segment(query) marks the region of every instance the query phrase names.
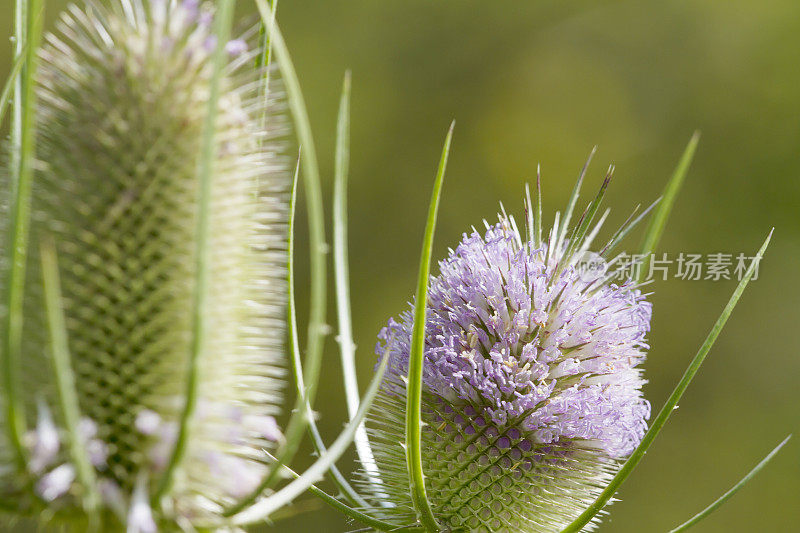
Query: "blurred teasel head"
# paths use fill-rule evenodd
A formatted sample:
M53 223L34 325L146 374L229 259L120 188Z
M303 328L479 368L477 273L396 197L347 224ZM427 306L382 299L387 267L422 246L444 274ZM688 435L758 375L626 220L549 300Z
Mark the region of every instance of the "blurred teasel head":
M592 503L644 435L651 407L642 396L642 370L652 309L634 280L615 281L609 254L631 225L624 226L598 254L588 251L608 212L595 225L593 220L609 178L573 229L568 227L581 181L562 220L558 214L547 239L541 239L541 209L526 201L527 229L522 233L513 217L503 214L481 234L474 230L439 265L440 274L429 281L422 381L422 458L428 502L438 523L444 530L552 532L566 527ZM416 522L403 439L406 388L414 318L413 305L396 320L392 319L380 333L376 353L389 358L389 368L368 427L375 451L375 462L382 484L365 484L384 505L380 508L383 518L401 526Z
M56 32L46 37L38 56L36 126L37 161L32 183L30 236L16 387L2 395L6 413L21 414L25 429L16 448L8 417L0 418L0 498L25 514L81 524L99 516L110 530L154 531L158 524L217 527L223 509L254 490L267 470L263 456L283 437L275 422L282 384L288 176L280 141L285 126L279 98L269 80L257 31L232 39L214 28L226 26L211 6L194 0L113 0L107 8L93 2L69 8L58 20ZM63 318L63 344L52 324L46 264L50 258L60 284L57 314ZM59 348L68 356L59 365L52 363Z

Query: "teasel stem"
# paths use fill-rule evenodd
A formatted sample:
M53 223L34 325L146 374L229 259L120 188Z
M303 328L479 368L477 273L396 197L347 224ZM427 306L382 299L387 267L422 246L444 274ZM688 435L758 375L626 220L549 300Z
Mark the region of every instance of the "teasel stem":
M24 53L25 61L15 84L13 118L11 133L12 159L11 164L11 190L12 194L10 220L10 261L6 284L6 314L3 326L2 369L7 434L19 471L26 469L26 452L23 441L26 425L24 407L19 396L22 331L23 323L22 312L28 247L31 194L35 153L35 95L34 88L37 63L37 52L42 30L42 0L17 0L15 7L15 57L18 62Z
M351 419L359 409L359 393L355 360L355 346L353 338L351 312L348 252L347 188L349 164L351 72L347 71L344 78L337 124L333 209L333 252L339 334L338 338L348 414ZM378 487L382 484L375 462L365 425L362 424L357 430L355 438L355 447L360 461L371 484Z
M40 250L45 303L55 377L65 427L68 434L70 455L76 467L78 477L84 491L83 506L89 518L89 529L96 532L102 528L101 517L99 511L100 499L95 471L89 460L86 448L86 439L82 438L78 429L80 421L80 408L75 383L75 377L71 364L67 331L63 311L63 302L61 293L56 246L51 237L47 236L40 246Z
M14 90L26 58L25 54L21 53L15 59L8 77L0 95L0 127L4 123L5 115L12 92Z
M232 516L242 511L277 481L280 464L291 462L298 448L305 428L311 423L312 407L320 371L324 330L326 291L325 239L324 218L319 172L314 143L304 99L291 58L274 17L274 4L271 10L265 0L255 0L262 20L262 26L270 28L269 43L273 50L286 85L288 103L293 116L299 143L301 147L293 185L290 211L288 280L289 290L288 318L290 323L289 339L293 356L292 363L296 376L303 376L303 382L296 378L297 400L285 433L286 439L277 454L277 459L256 489L238 502L224 511L223 516ZM304 181L307 198L310 239L311 277L311 296L305 370L301 372L295 314L294 297L293 257L294 241L293 237L297 180L302 162Z
M267 126L267 109L269 102L269 91L271 78L270 73L270 68L272 56L272 44L271 37L275 23L278 0L273 0L271 4L271 16L269 22L262 22L260 26L260 37L261 53L257 56L256 68L264 73L261 84L260 92L260 96L264 104L264 111L260 119L261 130L265 130Z
M447 134L434 184L423 242L417 285L416 302L414 316L414 324L409 362L405 424L406 438L405 442L407 463L412 499L419 520L428 531L436 533L440 529L427 496L423 470L421 444L422 430L421 409L422 399L425 334L429 277L434 233L442 185L448 158L455 122L452 122Z
M207 301L209 289L210 269L210 211L212 184L214 173L214 163L217 151L216 140L218 105L220 94L220 82L225 62L225 45L228 41L231 32L235 0L219 0L215 23L216 47L213 57L213 71L209 84L209 96L198 165L199 190L197 224L197 242L195 254L195 281L193 297L191 350L188 361L185 398L185 404L180 417L180 424L177 439L164 473L161 478L154 497L156 503L171 487L175 472L185 455L189 438L190 424L196 408L199 377L199 360L205 355L207 330Z

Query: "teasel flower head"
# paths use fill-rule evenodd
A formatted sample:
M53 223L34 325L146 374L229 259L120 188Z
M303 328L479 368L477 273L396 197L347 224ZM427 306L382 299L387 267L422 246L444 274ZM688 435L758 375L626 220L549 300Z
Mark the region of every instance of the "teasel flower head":
M107 8L94 3L69 7L39 51L36 118L37 161L31 200L30 250L26 280L19 394L29 428L24 445L27 463L23 469L13 465L4 421L0 417L0 499L26 512L59 519L81 520L87 491L98 492L102 518L134 531L221 524L221 511L255 488L267 469L264 456L283 437L275 422L282 390L288 174L281 141L286 129L279 88L257 60L261 52L255 30L217 46L213 6L192 0L114 0ZM56 258L68 359L80 420L77 439L71 436L51 355L39 250L49 242ZM206 120L216 106L209 201L202 205L200 169ZM91 466L92 487L84 486L74 456L76 439ZM201 239L205 246L206 279L200 280L198 260ZM203 349L197 354L197 314L203 315ZM197 221L203 212L208 219L205 235ZM204 304L197 310L197 291L204 291ZM212 82L218 83L218 99L212 99ZM180 439L185 453L174 455Z
M575 519L595 498L644 436L651 407L642 396L642 372L652 308L632 279L615 280L608 255L618 235L598 254L588 250L605 217L589 232L588 228L608 180L573 230L567 231L572 208L568 208L560 229L558 215L547 240L540 239L541 217L527 200L528 231L520 232L514 218L503 214L481 234L473 229L439 266L439 275L430 277L423 366L422 451L427 497L438 523L445 530L559 532ZM364 483L381 504L382 518L403 526L415 522L403 443L406 380L414 319L412 306L380 331L376 353L390 358L390 368L368 424L381 484Z

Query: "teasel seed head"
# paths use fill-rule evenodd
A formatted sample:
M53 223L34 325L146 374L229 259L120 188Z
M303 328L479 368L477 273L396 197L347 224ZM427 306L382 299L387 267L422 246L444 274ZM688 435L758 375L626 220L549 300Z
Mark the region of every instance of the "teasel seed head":
M205 349L198 361L196 408L188 426L188 446L157 509L149 506L174 449L187 394L198 242L199 190L198 168L214 70L213 7L193 0L113 0L108 8L92 3L68 8L42 46L37 81L37 165L34 180L23 336L22 400L28 414L38 412L39 421L29 415L27 472L0 463L0 498L34 514L44 501L48 517L80 517L82 493L69 453L50 356L38 250L43 241L55 243L68 345L82 422L83 446L95 470L105 514L135 530L147 531L152 523L180 525L217 524L222 510L255 487L266 470L264 455L282 436L275 422L282 390L288 173L282 153L286 125L279 91L264 84L266 69L254 67L259 51L253 30L225 44L217 111L208 240L209 273L205 312Z
M642 396L642 370L652 308L633 281L613 282L606 258L588 252L595 230L585 238L577 231L574 246L556 224L546 242L538 243L533 230L521 234L513 218L502 214L497 224L487 225L484 236L473 230L439 265L439 275L430 278L423 367L422 450L427 496L439 525L446 530L544 532L559 531L577 517L596 497L644 435L651 407ZM390 357L390 367L368 424L381 484L363 483L379 505L381 518L403 526L417 521L410 493L404 442L407 373L413 325L413 304L380 332L376 353Z

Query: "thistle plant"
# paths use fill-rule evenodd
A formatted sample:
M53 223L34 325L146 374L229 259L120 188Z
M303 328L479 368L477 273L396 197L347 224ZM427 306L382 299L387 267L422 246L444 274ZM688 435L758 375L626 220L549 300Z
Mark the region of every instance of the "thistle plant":
M556 226L542 243L539 216L527 203L530 225L521 233L514 218L503 214L497 224L486 223L485 237L474 231L439 265L440 274L429 281L423 376L422 435L423 463L431 507L443 528L488 531L557 531L567 525L591 503L643 437L651 408L641 395L643 363L652 308L632 279L616 284L605 268L611 242L589 267L578 259L586 254L603 220L586 235L599 201L599 196L574 229L567 231L571 213L568 209L560 227ZM407 375L414 320L413 306L396 321L391 319L379 336L378 354L388 353L389 370L376 404L380 415L372 418L377 463L392 501L408 500L408 476L401 441L406 398L403 377ZM411 502L386 512L402 524L414 519Z
M587 162L565 210L545 233L540 186L534 204L527 193L523 225L503 210L498 222L468 234L430 276L431 254L437 210L453 131L448 134L434 184L413 304L379 333L377 369L365 393L359 398L349 296L346 191L349 157L349 73L345 78L338 121L334 176L333 249L339 344L349 422L329 447L315 425L314 400L322 365L327 284L324 212L315 145L298 79L275 18L276 3L256 0L261 26L233 37L234 0L115 0L71 6L41 43L41 0L15 1L15 64L0 97L0 124L10 106L12 125L5 182L0 361L0 511L14 519L26 517L77 531L235 531L271 519L306 491L355 521L379 531L577 531L594 529L611 499L659 433L710 350L767 247L770 234L672 395L653 420L642 390L651 309L640 278L616 280L607 272L623 239L650 214L640 253L645 257L656 248L698 142L694 136L660 199L639 215L638 210L601 246L593 246L608 214L597 215L612 172L579 218L576 210ZM301 175L308 206L311 298L306 344L301 349L294 296L294 217ZM778 452L784 441L726 494L674 531L690 528L728 499ZM353 443L363 469L352 484L334 464ZM306 432L319 457L300 474L290 467ZM285 137L293 129L301 149L291 181ZM314 485L328 475L340 493L334 497ZM282 404L285 387L295 396L293 408ZM291 413L281 427L274 417Z

